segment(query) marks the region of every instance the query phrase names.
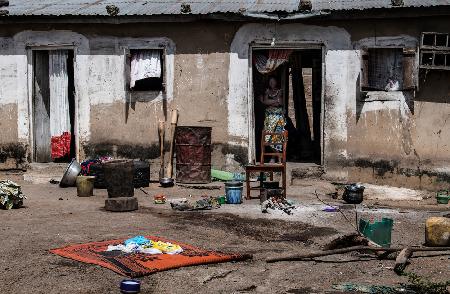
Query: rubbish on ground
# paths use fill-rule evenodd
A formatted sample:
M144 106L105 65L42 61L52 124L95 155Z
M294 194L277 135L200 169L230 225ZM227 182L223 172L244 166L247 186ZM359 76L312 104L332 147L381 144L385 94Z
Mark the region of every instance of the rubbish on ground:
M426 220L425 227L425 242L427 246L450 246L450 218L446 217L431 217Z
M380 222L376 220L373 223L368 220L360 219L359 222L359 232L365 236L370 240L382 247L390 247L391 243L391 234L394 221L390 218L382 218Z
M155 195L154 198L154 203L157 204L165 204L166 200L166 199L165 195L161 194L157 194L159 195Z
M216 198L218 199L217 200L220 205L222 205L226 203L226 196L220 196Z
M59 183L60 187L68 187L75 186L77 177L80 173L82 169L80 165L76 160L77 159L72 159L72 160L67 167L65 172L62 178Z
M267 263L271 263L283 261L294 261L309 260L313 258L326 256L346 253L355 251L359 251L388 252L397 252L402 250L405 248L397 247L392 247L388 248L367 246L352 246L354 247L342 248L338 249L328 250L304 254L297 254L275 257L267 258L266 261ZM411 247L412 252L437 251L450 251L450 247Z
M207 190L219 190L223 187L218 185L202 184L197 184L199 185L193 184L183 184L177 183L177 186L189 189Z
M448 190L440 190L439 192L438 190L436 197L438 205L439 204L448 204L450 200L450 194Z
M225 182L225 190L227 202L229 204L241 204L242 202L243 183L239 181L227 181L229 182Z
M345 215L343 211L339 208L338 211L350 225L354 228L356 232L360 232L358 230L358 222L357 224L358 217L358 213L356 209L356 204L355 206L354 212L355 214L355 223L354 223ZM331 206L320 198L316 190L314 193L317 199L322 203L328 206Z
M359 246L363 245L365 246L369 245L369 240L366 238L357 233L350 233L336 238L327 244L324 248L324 250L331 250L335 249L346 248L354 246Z
M77 195L80 197L88 197L93 196L94 185L95 177L93 176L77 176L76 182L77 190Z
M50 179L49 183L54 184L58 184L61 182L57 180L56 180L52 178L53 179Z
M360 204L363 200L363 194L365 187L359 184L352 184L350 185L346 185L345 188L343 196L344 201L351 204Z
M155 241L148 239L143 236L137 236L126 240L121 244L113 245L109 245L105 251L120 251L126 253L133 253L156 254L178 254L184 251L179 245L170 243L170 242Z
M4 209L8 209L17 208L21 207L23 205L23 201L27 197L22 193L21 186L14 182L9 180L0 180L0 207Z
M138 280L124 279L126 280L122 280L120 284L120 289L122 294L135 294L140 293L140 288L141 282Z
M211 169L211 175L212 179L222 181L244 181L245 179L244 175L243 175L240 173L235 173L224 171L213 169Z
M410 247L407 247L400 251L400 252L397 256L396 260L395 261L394 272L398 274L402 274L405 269L410 257L412 256L413 252Z
M362 285L351 283L343 283L341 284L336 284L332 286L333 289L345 292L350 292L367 293L374 294L372 293L383 294L394 294L398 293L413 294L417 292L406 291L408 290L401 286L395 287L390 286L368 285Z
M327 206L323 208L322 211L329 212L336 212L340 209L338 207L334 206Z
M92 264L96 264L114 271L122 275L134 278L151 274L156 272L188 266L234 261L240 261L250 259L253 257L247 254L240 254L217 252L209 250L205 250L191 245L179 243L179 242L153 236L143 236L147 239L156 242L161 241L165 243L177 244L183 248L183 253L171 255L169 254L162 254L155 256L149 255L142 253L125 253L121 251L106 251L108 245L115 244L123 244L125 239L94 242L83 244L72 245L61 248L49 250L50 252L64 257L83 262Z
M210 210L214 208L219 208L220 206L219 202L218 202L217 198L213 197L207 197L209 198L205 198L195 201L190 201L186 198L178 199L171 200L170 202L172 209L182 211L208 210Z
M277 210L275 209L281 210L287 214L290 215L292 214L292 210L296 208L295 207L292 202L287 200L283 197L272 197L264 201L261 205L261 209L263 213L267 213L268 209L272 209Z

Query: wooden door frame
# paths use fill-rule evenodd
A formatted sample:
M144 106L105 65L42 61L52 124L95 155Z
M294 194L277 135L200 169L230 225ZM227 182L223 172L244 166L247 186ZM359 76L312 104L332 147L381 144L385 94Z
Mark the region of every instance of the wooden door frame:
M248 69L249 74L248 77L248 92L247 96L248 108L248 132L249 136L248 147L248 161L251 163L256 161L256 144L254 102L253 77L253 51L259 49L263 50L266 49L282 49L305 50L312 49L321 50L322 59L321 61L322 65L321 80L321 103L320 124L321 128L320 133L320 142L321 154L320 165L324 166L324 131L325 109L324 101L325 87L325 56L326 48L323 43L299 42L277 42L276 46L271 46L271 43L254 42L249 45L249 50L248 54L249 58Z
M79 140L78 131L79 129L78 122L79 105L77 97L77 88L76 90L77 81L76 74L77 68L76 59L77 53L76 46L72 45L66 45L62 44L60 45L50 46L46 45L26 46L27 64L27 84L28 106L28 121L30 154L31 162L35 162L35 151L34 128L34 109L33 104L34 94L34 56L33 52L36 51L65 50L73 50L73 81L75 93L74 97L74 126L75 148L75 156L77 161L79 161Z

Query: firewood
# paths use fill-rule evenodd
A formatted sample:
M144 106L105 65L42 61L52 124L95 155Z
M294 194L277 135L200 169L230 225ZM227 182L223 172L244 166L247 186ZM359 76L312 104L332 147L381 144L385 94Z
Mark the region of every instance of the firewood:
M401 274L404 270L405 269L409 259L412 256L413 252L411 248L409 247L407 247L402 250L401 250L396 259L395 263L394 270L397 274Z
M339 249L329 250L304 254L296 254L283 256L279 257L275 257L267 258L266 261L268 263L272 263L282 261L295 261L308 260L313 258L346 253L356 251L367 251L397 252L403 250L404 248L397 247L385 248L381 247L361 246L355 246L353 247L343 248ZM428 248L416 247L418 248L411 247L412 252L427 251L450 251L450 247L436 247Z

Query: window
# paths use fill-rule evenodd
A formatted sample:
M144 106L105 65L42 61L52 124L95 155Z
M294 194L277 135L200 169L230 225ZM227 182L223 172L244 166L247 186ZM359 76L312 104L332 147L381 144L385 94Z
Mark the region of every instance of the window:
M420 64L420 68L430 70L428 69L450 70L450 35L446 33L423 32L422 35L421 41Z
M127 55L127 79L128 81L127 86L128 90L137 92L146 91L164 91L164 51L161 49L131 49Z
M416 84L415 63L415 49L401 48L370 48L362 51L362 61L361 84L362 91L398 91L414 89Z

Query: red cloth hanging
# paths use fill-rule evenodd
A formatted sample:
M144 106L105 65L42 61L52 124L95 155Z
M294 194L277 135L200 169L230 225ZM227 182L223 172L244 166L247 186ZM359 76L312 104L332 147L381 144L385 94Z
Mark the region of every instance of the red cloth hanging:
M71 133L69 132L65 132L60 136L52 136L51 141L51 156L53 160L55 159L62 158L68 156L70 156L71 138Z

